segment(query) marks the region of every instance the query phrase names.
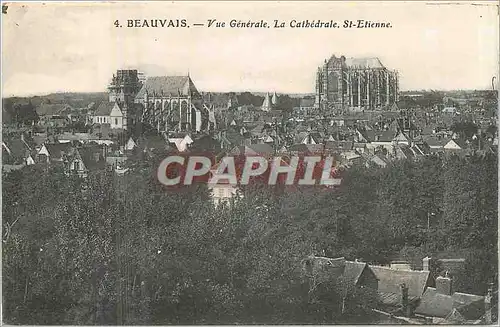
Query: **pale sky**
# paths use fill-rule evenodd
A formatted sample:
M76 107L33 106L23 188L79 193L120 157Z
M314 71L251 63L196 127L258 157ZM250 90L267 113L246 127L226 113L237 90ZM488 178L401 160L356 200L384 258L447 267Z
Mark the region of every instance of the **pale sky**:
M203 2L96 3L10 3L7 14L2 15L2 96L38 94L54 92L81 92L104 91L114 72L121 68L137 68L150 76L190 74L199 91L275 91L279 93L314 93L316 68L332 55L351 57L379 57L385 66L400 71L400 86L402 90L427 89L480 89L491 88L491 78L498 74L499 55L498 51L499 33L498 9L495 1L480 5L466 4L439 4L384 2ZM231 19L272 21L309 20L338 21L363 19L374 21L391 22L391 29L345 29L341 28L275 29L250 29L194 27L192 23L204 23L213 18L228 23ZM191 28L126 28L126 19L183 19L187 20ZM117 18L124 27L117 28L112 24Z

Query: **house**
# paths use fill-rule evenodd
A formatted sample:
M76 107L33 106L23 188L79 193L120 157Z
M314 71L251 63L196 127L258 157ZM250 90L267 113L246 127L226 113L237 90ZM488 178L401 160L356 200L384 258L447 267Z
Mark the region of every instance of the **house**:
M415 153L413 152L411 147L407 145L401 144L403 145L397 145L394 147L396 160L397 159L400 160L412 159L415 157Z
M147 135L149 136L144 136L138 139L137 144L138 148L149 155L158 154L164 154L172 151L176 149L180 152L179 147L176 148L176 144L173 142L168 143L162 135ZM190 140L191 140L188 135L185 136ZM186 144L181 142L178 144ZM186 147L187 149L187 144Z
M443 151L444 151L444 146L451 140L448 138L444 137L441 135L433 136L425 136L423 137L423 141L429 146L430 152Z
M72 110L71 106L70 106L66 104L60 104L42 103L36 108L36 112L42 121L53 116L64 116L66 112Z
M106 160L106 164L111 167L115 169L123 169L126 161L128 160L128 156L126 155L121 151L116 149L117 148L108 147L108 151L105 158Z
M209 184L208 189L210 190L214 205L217 206L223 203L230 203L231 199L235 198L238 194L237 186L231 184L227 182L220 181L216 184Z
M376 298L376 294L378 287L378 281L374 273L366 263L355 261L347 261L344 257L336 258L332 258L310 255L302 261L302 268L306 276L312 280L315 285L315 289L321 294L323 288L329 289L326 284L335 284L339 282L338 286L342 287L343 291L342 311L346 310L346 305L348 305L348 297L359 290L365 291L362 296L365 297L370 293Z
M50 163L63 163L67 155L71 155L74 151L74 149L71 143L55 143L53 144L47 143L43 145L37 153L37 162Z
M75 174L81 177L86 177L87 175L87 170L85 166L81 155L79 151L75 150L72 154L67 160L66 174Z
M4 136L2 143L2 162L4 165L8 164L13 165L30 165L35 163L34 158L35 157L34 144L32 140L31 141L27 140L27 136L23 134L19 136Z
M179 152L183 152L187 150L189 146L193 143L193 141L189 134L185 133L171 133L171 134L167 136L167 142L173 145Z
M241 197L241 195L238 191L238 186L234 184L230 183L228 179L219 178L216 183L208 183L208 189L210 190L212 199L215 206L218 206L224 203L226 204L230 204L232 199L236 197ZM210 173L210 178L218 175L218 170L220 163L218 163L212 167Z
M321 144L323 139L319 132L311 132L309 133L307 133L300 142L300 143L307 144Z
M356 129L355 141L361 143L366 143L366 150L372 150L380 146L384 147L388 152L393 152L393 140L395 136L393 131L386 131L364 130L363 131Z
M446 107L444 108L443 108L441 112L444 114L458 115L460 114L455 107Z
M389 164L389 160L383 155L379 154L370 155L372 154L366 154L365 161L366 161L365 166L368 168L372 167L376 167L385 168Z
M430 318L433 324L439 323L443 324L457 323L464 324L471 323L481 318L485 312L485 296L454 292L453 287L453 280L448 276L440 276L436 278L436 288L428 287L423 294L418 305L415 310L415 315Z
M409 145L410 141L409 137L405 135L405 133L401 131L394 137L394 138L392 141L397 144L402 144Z
M331 154L336 152L340 152L354 150L354 143L351 141L326 141L324 149L325 153L327 153ZM365 144L363 144L361 149L364 149Z
M327 280L335 280L343 275L345 270L345 263L346 261L344 257L336 258L331 258L312 255L305 258L302 262L302 267L305 272L309 277L313 277L320 281Z
M343 161L343 166L351 167L353 165L358 164L362 162L362 156L354 151L352 150L348 151L346 151L341 153L342 163Z
M221 152L222 150L220 142L217 140L208 135L201 135L193 140L192 144L190 146L189 150L192 152L199 152L197 153L203 152L213 154L217 154Z
M60 104L42 103L35 109L40 119L38 123L40 126L47 127L61 128L65 127L71 123L71 121L68 117L68 113L75 109L67 104Z
M431 152L430 146L424 141L422 140L418 140L414 142L413 141L411 148L415 155L416 156L425 156L430 154Z
M112 102L102 101L93 116L93 124L107 124L113 129L123 129L124 125L124 116L120 104L116 102Z
M407 301L409 301L406 304L411 311L418 305L418 301L423 294L427 287L431 285L431 277L429 271L424 271L402 270L385 267L371 265L370 267L378 280L378 296L381 306L389 310L393 310L390 308L396 308L401 306L402 296L402 292L405 292Z
M230 151L230 155L261 155L266 157L270 156L274 154L274 150L270 145L266 144L249 144L251 145L239 146L235 147Z
M136 142L134 141L132 137L130 137L124 147L124 150L129 151L133 151L137 146Z
M288 147L287 150L289 154L297 156L298 155L308 155L310 154L309 149L306 144L300 143L298 144L294 144Z
M98 124L94 126L87 143L93 142L99 144L104 144L108 146L115 143L119 139L122 134L122 130L114 129L113 130L109 124Z
M87 143L91 137L92 136L88 133L70 133L67 132L57 135L57 139L59 143L69 143L75 141L82 143Z
M71 154L67 156L66 161L65 171L67 175L75 174L81 177L87 177L89 172L104 169L106 166L106 146L91 145L75 149Z
M446 150L460 150L465 149L467 148L466 143L458 139L452 139L450 140L442 147Z
M299 112L303 115L307 115L311 113L316 109L314 105L315 103L315 99L311 98L301 98L299 104Z
M245 144L250 143L248 139L247 141L240 133L230 130L219 132L218 139L221 145L222 149L231 149L235 147L236 146L241 146Z
M368 287L374 290L378 290L378 280L376 276L367 263L361 262L357 261L345 261L345 266L344 271L342 276L344 280L349 282L351 285L362 288Z

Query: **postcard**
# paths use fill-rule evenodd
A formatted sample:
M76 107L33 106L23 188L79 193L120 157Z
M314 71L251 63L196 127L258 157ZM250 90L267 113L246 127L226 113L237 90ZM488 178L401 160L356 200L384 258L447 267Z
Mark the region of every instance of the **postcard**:
M429 2L419 1L175 1L69 2L2 2L2 323L12 325L129 325L452 324L498 324L498 150L499 4L494 1Z

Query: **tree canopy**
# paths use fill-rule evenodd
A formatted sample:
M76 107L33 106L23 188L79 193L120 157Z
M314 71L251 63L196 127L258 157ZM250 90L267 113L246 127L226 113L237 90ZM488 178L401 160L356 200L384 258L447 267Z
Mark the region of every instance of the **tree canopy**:
M93 173L86 180L66 176L45 166L31 167L3 175L3 268L4 322L11 324L246 324L334 323L352 322L340 306L346 290L341 281L325 283L311 294L311 284L301 267L302 260L312 254L361 259L374 263L383 263L401 255L422 257L443 251L467 253L468 263L460 287L465 291L483 295L488 282L496 282L497 224L497 158L492 156L461 158L426 158L419 162L401 161L379 169L354 167L344 173L342 186L334 192L311 188L275 192L266 188L249 191L232 206L213 206L205 185L194 185L181 191L163 189L154 178L154 165L146 165L128 175L116 176L107 172ZM350 289L349 297L356 307L363 308L368 297Z

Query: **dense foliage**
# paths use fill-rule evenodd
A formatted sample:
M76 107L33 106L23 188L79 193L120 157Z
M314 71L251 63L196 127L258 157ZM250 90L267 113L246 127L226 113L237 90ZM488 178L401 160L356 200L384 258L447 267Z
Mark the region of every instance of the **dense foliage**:
M250 190L233 206L213 207L206 188L200 185L181 190L166 191L154 180L153 166L120 178L107 173L92 174L87 180L68 177L44 167L30 167L3 176L3 304L4 322L11 324L142 324L331 323L352 322L348 317L353 308L366 306L367 296L350 292L351 309L343 312L341 302L346 296L346 288L325 282L313 290L300 262L313 253L381 263L401 255L421 257L445 251L467 255L468 263L460 287L469 292L483 294L488 282L496 281L497 227L497 158L493 155L485 157L443 159L430 157L418 162L400 161L384 169L352 168L345 173L342 187L334 192L310 189L279 193L259 188L254 193Z

